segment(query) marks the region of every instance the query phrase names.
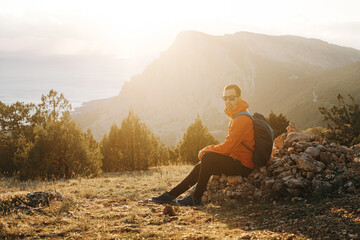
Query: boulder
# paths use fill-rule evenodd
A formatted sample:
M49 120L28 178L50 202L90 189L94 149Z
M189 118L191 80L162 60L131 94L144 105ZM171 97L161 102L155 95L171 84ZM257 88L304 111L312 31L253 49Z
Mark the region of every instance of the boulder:
M291 133L292 132L298 132L300 131L296 128L295 123L291 122L290 122L289 126L286 128L287 132L287 134Z
M321 150L319 148L315 147L309 147L305 150L305 154L306 153L310 155L314 158L320 157L319 156L321 152Z
M284 146L290 147L292 144L292 143L296 142L305 141L309 141L314 138L314 135L306 134L307 133L294 132L290 132L287 136L284 142Z
M285 134L287 133L284 133L278 136L278 137L274 139L274 148L279 149L283 149L284 145L284 141L285 141L287 135Z
M303 170L317 173L324 169L325 165L325 164L319 161L312 161L307 158L306 157L305 153L304 155L298 156L294 159L298 168L303 169Z

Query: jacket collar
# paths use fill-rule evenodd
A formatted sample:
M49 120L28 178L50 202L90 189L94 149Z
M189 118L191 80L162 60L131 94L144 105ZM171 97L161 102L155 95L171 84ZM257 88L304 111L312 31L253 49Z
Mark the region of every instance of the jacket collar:
M234 116L238 113L242 111L247 111L245 110L249 107L249 103L241 98L239 102L236 107L232 110L227 110L226 107L224 111L229 117L234 118Z

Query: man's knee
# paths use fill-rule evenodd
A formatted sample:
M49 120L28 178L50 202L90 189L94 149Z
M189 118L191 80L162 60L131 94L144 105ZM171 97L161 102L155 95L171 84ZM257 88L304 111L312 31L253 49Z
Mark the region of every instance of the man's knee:
M217 153L211 152L205 152L202 157L201 159L201 163L202 165L206 165L212 162L213 162L216 157Z

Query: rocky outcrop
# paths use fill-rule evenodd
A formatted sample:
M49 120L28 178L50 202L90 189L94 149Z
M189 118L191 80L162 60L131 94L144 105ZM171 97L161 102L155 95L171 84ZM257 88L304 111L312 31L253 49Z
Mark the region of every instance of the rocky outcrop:
M228 177L224 176L213 176L210 181L208 186L208 190L203 197L203 202L221 202L230 199L237 199L245 202L250 201L289 198L295 199L309 197L320 197L330 194L352 193L359 190L360 186L360 145L349 148L333 143L329 143L314 135L296 132L291 132L281 136L274 141L277 143L273 149L272 157L266 166L254 170L248 177L234 176Z

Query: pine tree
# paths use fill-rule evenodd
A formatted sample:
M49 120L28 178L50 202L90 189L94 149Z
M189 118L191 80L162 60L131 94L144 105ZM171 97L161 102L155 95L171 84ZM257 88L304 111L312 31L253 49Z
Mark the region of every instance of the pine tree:
M199 115L198 114L195 120L188 128L184 135L182 140L178 146L180 158L180 162L193 163L198 162L198 154L199 150L200 150L206 146L213 144L217 144L218 142L209 132L207 128L203 125Z
M102 169L107 172L114 171L121 171L121 162L123 158L123 154L121 152L121 148L122 140L120 137L120 129L114 124L110 127L109 135L104 135L104 136L101 141L100 146L101 144L101 152L103 156L102 160L103 164Z
M103 155L103 171L110 171L139 170L145 170L152 166L162 165L168 161L168 154L167 150L161 142L158 137L156 137L144 123L141 123L140 119L133 111L129 111L128 116L122 121L120 129L114 123L110 130L109 135L105 135L101 141L101 151Z
M20 146L21 142L23 138L32 138L32 126L28 124L31 117L31 112L35 105L33 104L25 104L21 102L17 102L8 106L0 101L0 173L7 175L11 175L19 170L18 169L14 162L15 153Z
M58 94L58 92L52 89L51 89L47 95L43 95L41 96L41 100L42 102L36 106L36 111L34 115L32 117L32 123L34 124L38 124L43 125L52 120L55 121L60 119L63 113L68 112L72 109L71 105L67 99L66 99L62 93Z

